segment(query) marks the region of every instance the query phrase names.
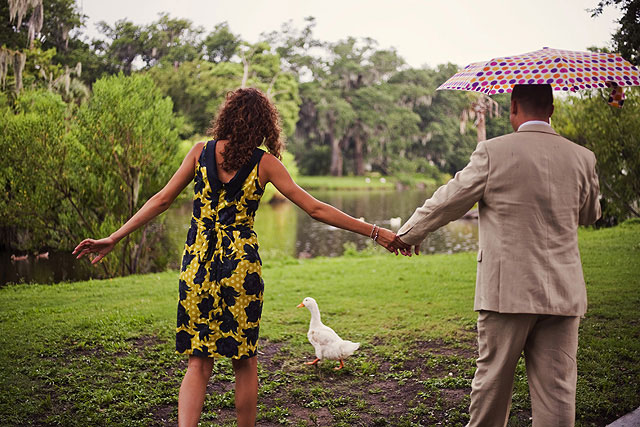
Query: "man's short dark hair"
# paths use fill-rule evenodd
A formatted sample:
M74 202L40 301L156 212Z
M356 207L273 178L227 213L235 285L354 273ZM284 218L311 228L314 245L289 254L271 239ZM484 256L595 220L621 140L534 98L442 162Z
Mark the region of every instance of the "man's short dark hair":
M517 101L520 107L528 113L544 115L550 113L550 110L553 105L553 97L551 85L547 84L528 84L524 85L515 85L511 94L511 99Z

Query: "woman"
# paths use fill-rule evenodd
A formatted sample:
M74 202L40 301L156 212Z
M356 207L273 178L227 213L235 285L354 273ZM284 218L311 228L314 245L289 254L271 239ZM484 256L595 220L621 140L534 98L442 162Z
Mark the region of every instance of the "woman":
M199 420L215 357L231 357L236 379L235 400L239 426L254 426L256 417L258 381L256 355L264 286L256 234L253 230L253 220L266 184L270 182L285 196L316 220L370 237L390 251L397 253L399 246L394 233L354 218L314 198L295 183L280 160L282 149L278 113L271 101L260 90L249 88L237 90L229 94L209 134L216 139L205 143L198 143L188 153L179 169L164 188L150 199L128 222L110 236L100 240L85 239L74 251L80 257L89 253L98 253L91 263L99 262L124 237L167 209L183 189L195 178L193 213L185 247L179 284L178 324L176 338L176 351L189 355L188 367L180 389L178 408L179 426L196 426ZM264 144L268 153L258 148Z

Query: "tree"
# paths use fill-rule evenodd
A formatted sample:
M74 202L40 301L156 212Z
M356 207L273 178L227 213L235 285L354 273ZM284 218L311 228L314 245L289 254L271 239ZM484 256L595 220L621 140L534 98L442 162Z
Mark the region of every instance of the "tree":
M176 113L185 118L187 125L182 132L184 136L194 133L204 133L225 98L227 93L240 87L255 87L261 89L273 100L281 115L284 135L292 135L297 120L300 101L298 95L298 84L295 76L280 69L280 59L264 41L253 45L243 42L239 54L242 58L242 63L234 62L226 62L214 63L203 60L188 61L176 66L165 61L150 69L149 73L161 90L173 100Z
M178 64L187 61L191 61L201 57L199 38L203 30L200 28L194 28L191 20L170 18L168 14L161 13L159 19L146 27L143 31L147 38L142 44L142 57L149 67L164 59L167 63Z
M43 4L42 0L8 0L10 22L15 25L15 28L19 31L23 24L23 20L30 11L30 17L28 21L25 18L24 22L26 25L27 33L28 47L31 47L34 40L40 33L42 29L44 17Z
M310 75L321 66L322 61L313 55L313 51L320 48L321 49L326 47L324 43L314 38L313 31L316 25L315 17L305 17L306 24L302 30L295 28L291 21L285 22L281 27L280 31L276 31L262 35L265 41L276 48L275 50L282 60L282 68L296 75L299 79Z
M473 120L473 124L476 128L477 138L478 143L487 139L487 132L486 127L488 118L500 117L501 112L499 103L488 96L474 92L467 92L466 94L469 100L469 105L463 111L460 118L460 130L461 134L465 134L467 123Z
M596 156L600 187L604 202L604 217L623 219L631 216L640 217L640 125L640 90L634 88L628 91L624 106L621 110L606 105L607 91L595 91L572 97L565 101L556 101L556 110L552 119L555 129L569 139L592 150Z
M73 68L54 63L53 59L56 53L54 48L44 51L38 47L39 43L37 40L34 47L24 51L13 51L8 49L0 48L0 89L11 91L13 97L17 96L23 87L31 89L45 88L53 92L59 93L65 102L71 102L82 103L88 99L90 90L79 78L82 71L81 63L77 63ZM13 74L8 72L13 64Z
M238 87L242 77L242 68L240 64L224 62L217 64L202 60L182 62L177 68L166 62L162 62L147 72L161 91L172 99L175 113L184 119L185 124L181 132L182 137L188 137L194 133L203 134L225 97L226 93Z
M172 101L168 98L164 98L149 76L135 75L128 77L121 74L99 79L93 86L93 95L90 102L79 108L75 135L79 143L74 146L71 167L79 172L73 175L72 186L78 192L83 212L80 221L97 236L106 236L114 231L137 211L147 199L161 189L178 166L174 161L178 143L176 124L172 112ZM126 238L121 247L120 270L121 274L137 272L143 255L156 237L151 231L152 227L148 224L142 229Z
M602 13L605 7L613 5L622 10L623 15L618 22L620 27L613 36L614 49L633 64L640 65L640 0L600 0L595 9L591 10L592 17L596 17Z
M398 96L400 92L387 82L405 62L392 50L378 50L374 40L350 38L325 46L328 53L325 58L310 58L300 52L300 47L318 47L310 35L311 21L308 28L299 36L290 36L285 38L287 44L278 50L289 56L285 60L289 67L298 73L306 67L313 74L313 81L304 84L302 114L298 122L294 148L306 172L304 157L311 152L312 157L326 150L330 152L329 172L336 177L349 170L358 175L363 175L367 167L373 167L389 173L389 162L398 143L402 144L403 137L411 130L416 117ZM344 157L347 153L354 162L345 162Z
M450 174L454 174L468 163L469 156L477 144L476 138L466 133L460 134L460 114L468 105L468 95L458 91L436 91L437 87L457 71L458 67L453 64L439 65L436 69L405 70L399 73L389 81L395 84L403 83L402 96L403 100L420 118L418 126L419 131L413 134L410 139L410 143L405 150L405 158L414 160L416 169L424 173L433 173L433 166Z
M71 207L65 203L71 196L67 182L68 172L65 166L69 156L69 147L71 143L69 137L71 111L58 95L42 89L35 91L26 90L16 99L15 110L5 107L1 113L0 128L1 132L0 143L0 186L2 193L0 200L0 227L20 231L14 234L19 238L10 243L17 249L31 249L47 246L56 247L56 243L69 244L76 236L72 228L61 220L61 206Z
M227 21L216 25L214 29L205 39L202 43L205 55L207 60L214 63L229 62L236 53L241 41L237 35L233 34L230 30Z
M133 23L125 19L115 21L113 28L104 21L98 22L99 31L107 37L107 40L101 41L94 41L94 49L107 60L105 64L110 73L116 73L121 71L127 75L131 74L134 61L142 56L146 48L149 35L146 29Z
M3 190L0 200L0 227L14 231L20 238L11 243L21 249L35 249L44 246L68 251L84 237L109 235L138 210L146 200L163 186L178 166L175 154L178 146L177 133L170 99L163 98L148 76L125 76L121 74L96 81L91 101L78 107L64 103L60 95L44 90L26 90L17 98L14 109L6 107L2 110L0 149L4 154L0 160L0 186ZM102 264L106 275L130 273L143 270L151 248L162 250L157 244L158 234L151 231L161 225L154 223L131 235L123 244L120 256L111 257Z
M78 39L74 31L82 26L85 18L76 9L74 0L52 0L44 2L40 0L13 0L0 3L0 25L6 25L0 33L0 76L3 91L7 86L18 93L22 87L32 86L35 80L41 77L50 82L64 74L65 89L71 84L81 92L86 92L77 81L69 80L71 69L80 70L78 63L84 61L90 65L90 69L94 66L97 56L93 53L86 52L82 56L70 55L69 42L77 49L87 46ZM5 85L9 71L13 71L9 80L10 85ZM30 63L36 58L35 68L30 69ZM62 65L57 72L51 73L58 64ZM41 70L47 69L46 77L41 76ZM46 57L48 62L44 63L40 60Z
M90 73L85 73L86 80L90 83L96 79L90 80L96 73L98 58L95 52L91 50L89 45L80 39L81 34L79 30L83 27L86 17L79 12L75 0L48 0L42 2L42 25L38 31L33 33L35 37L35 48L40 48L45 51L55 48L55 53L52 59L53 63L74 67L78 62L82 62L84 69ZM3 0L0 4L0 46L4 45L8 49L16 51L30 48L28 17L32 9L23 10L23 18L21 23L11 20L9 2Z
M486 117L486 133L487 139L491 139L495 137L507 134L513 132L513 129L510 120L510 94L498 94L492 95L492 99L498 104L498 108L502 113L499 115L495 115Z

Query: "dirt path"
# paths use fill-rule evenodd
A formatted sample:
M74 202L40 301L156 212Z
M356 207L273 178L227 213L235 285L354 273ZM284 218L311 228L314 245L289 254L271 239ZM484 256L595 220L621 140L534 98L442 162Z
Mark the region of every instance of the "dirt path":
M282 343L262 343L259 356L260 390L257 426L370 426L463 425L467 422L470 386L476 356L470 345L465 347L451 347L435 340L416 343L402 352L383 356L375 354L371 347L362 349L357 356L348 360L344 370L333 371L337 363L332 361L322 361L318 367L303 365L304 360L293 357ZM221 380L214 378L210 383L201 426L231 426L234 418L232 377ZM525 425L530 414L524 412L516 417Z

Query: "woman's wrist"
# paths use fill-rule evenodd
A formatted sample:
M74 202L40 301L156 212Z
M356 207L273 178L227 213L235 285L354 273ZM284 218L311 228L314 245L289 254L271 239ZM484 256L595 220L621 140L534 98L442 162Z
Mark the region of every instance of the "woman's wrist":
M380 227L375 224L373 224L373 227L369 236L374 242L378 242L377 241L379 235Z

